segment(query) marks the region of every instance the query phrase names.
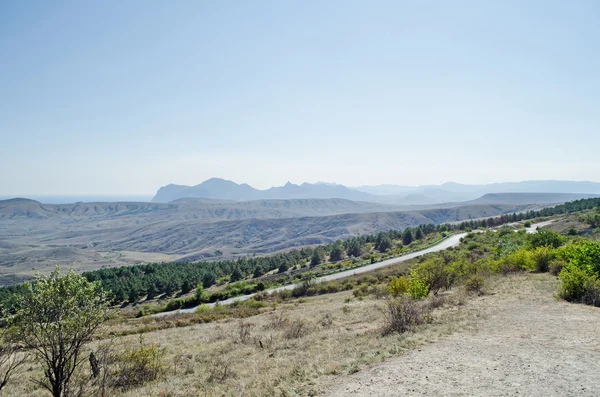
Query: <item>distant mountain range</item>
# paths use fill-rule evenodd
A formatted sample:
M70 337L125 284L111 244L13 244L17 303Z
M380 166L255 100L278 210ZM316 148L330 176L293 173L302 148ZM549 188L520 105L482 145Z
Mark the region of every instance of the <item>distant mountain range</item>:
M238 184L234 182L218 178L212 178L196 186L172 185L161 187L151 201L156 202L169 202L180 199L189 198L198 198L241 201L277 199L326 199L333 198L398 205L426 205L474 200L489 193L551 193L574 194L584 197L591 195L600 195L600 183L591 182L561 181L547 180L500 183L481 185L470 185L455 183L445 183L441 185L408 186L390 185L363 186L352 188L341 185L329 183L305 183L298 185L289 182L283 186L270 188L265 190L257 189L247 184ZM573 195L568 199L574 199Z
M283 186L261 190L254 188L247 184L238 184L234 182L218 178L212 178L196 186L170 185L160 188L152 200L154 202L168 202L183 198L203 198L241 201L275 199L295 199L312 198L317 199L338 198L356 201L368 201L375 202L373 195L343 186L323 183L312 184L306 183L299 185L293 184L289 182Z

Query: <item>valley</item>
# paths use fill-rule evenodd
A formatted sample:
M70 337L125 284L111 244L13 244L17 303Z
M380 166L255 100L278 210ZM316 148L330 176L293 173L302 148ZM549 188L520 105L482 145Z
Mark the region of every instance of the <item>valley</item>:
M490 217L542 208L541 204L522 204L529 199L525 196L516 198L509 204L454 203L442 208L397 211L401 207L339 199L302 199L237 202L205 199L181 199L171 203L82 203L59 205L49 205L26 199L0 200L0 284L7 285L29 279L37 272L49 272L58 264L81 272L100 268L154 262L211 260L277 252L308 245L330 243L338 239L425 224L438 224Z

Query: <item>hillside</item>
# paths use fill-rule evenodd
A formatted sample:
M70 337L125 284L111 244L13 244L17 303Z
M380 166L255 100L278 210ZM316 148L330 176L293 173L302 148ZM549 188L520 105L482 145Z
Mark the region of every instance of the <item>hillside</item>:
M300 216L314 216L350 213L394 211L404 207L366 202L358 202L342 199L307 199L273 200L235 201L199 198L182 198L169 203L120 202L112 203L103 203L45 204L30 199L15 199L0 201L0 220L39 220L48 219L70 221L85 219L120 220L131 216L138 217L137 222L151 222L167 220L214 219L223 219L236 220L247 219L282 218Z
M398 197L405 197L411 195L422 196L437 203L473 200L483 195L509 192L516 193L533 193L548 192L564 194L571 194L578 193L582 198L586 195L600 195L600 183L583 181L531 180L533 181L511 182L476 185L470 185L450 182L439 185L410 186L392 185L358 186L356 190L377 196L387 197L388 202Z
M257 203L263 209L257 211L254 204L239 203L240 207L248 204L249 209L212 210L195 203L164 204L144 203L94 203L54 206L25 201L0 204L0 285L31 277L37 271L49 271L57 264L84 270L147 262L183 260L184 261L236 256L255 253L268 253L305 245L324 243L356 235L431 223L436 224L474 218L487 217L532 208L528 206L502 205L477 205L452 208L397 212L370 212L315 216L283 217L283 208L303 208L302 212L315 212L343 208L355 207L374 210L378 207L363 204L333 201L295 200L291 202L270 201ZM201 215L214 214L231 219L202 218ZM263 216L274 213L276 217L250 218L254 212Z

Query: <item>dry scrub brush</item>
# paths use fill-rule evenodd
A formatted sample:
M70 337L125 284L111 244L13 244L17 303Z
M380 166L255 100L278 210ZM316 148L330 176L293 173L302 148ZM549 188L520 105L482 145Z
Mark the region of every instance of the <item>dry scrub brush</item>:
M385 319L384 334L396 333L403 333L408 331L419 325L432 322L431 308L427 301L416 301L407 296L402 295L397 298L388 300L386 303L384 310Z

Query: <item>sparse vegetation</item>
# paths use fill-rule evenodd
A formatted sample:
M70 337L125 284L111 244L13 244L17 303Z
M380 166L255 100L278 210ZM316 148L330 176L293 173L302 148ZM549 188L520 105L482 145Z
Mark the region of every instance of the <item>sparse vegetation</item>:
M397 298L388 300L384 311L385 315L385 320L384 333L387 334L395 332L402 333L412 329L417 326L430 322L432 319L429 305L422 301L416 301L406 296L401 296Z
M540 236L511 231L487 232L467 234L459 246L442 252L430 254L395 267L381 269L372 273L324 283L315 283L310 275L295 289L272 294L260 293L254 298L227 306L199 306L195 313L161 317L116 316L94 335L101 341L86 340L79 352L80 364L90 361L90 365L77 365L64 390L92 396L171 395L181 396L170 385L177 379L183 394L200 390L219 395L235 393L242 378L248 394L277 394L282 384L288 390L307 386L307 380L322 375L355 372L364 364L377 361L384 350L396 355L410 335L444 327L444 323L460 317L467 299L472 299L493 287L498 274L558 271L557 289L560 296L567 300L599 306L600 290L597 261L600 257L599 244L580 237L565 237L543 231ZM39 379L43 374L43 361L38 357L31 368L17 367L16 373ZM257 283L241 281L222 286L221 292L255 290ZM42 393L41 390L9 383L11 395L22 396ZM207 302L212 299L201 283L199 288L190 290L195 300ZM89 283L98 294L104 293L95 285L77 275L79 282ZM388 339L398 332L404 333L401 339ZM91 363L90 352L95 356L97 371ZM247 377L251 373L267 374L258 378ZM14 319L23 318L16 310ZM253 357L250 369L247 357ZM450 306L453 315L445 314ZM149 336L153 342L144 343ZM37 288L32 284L24 289ZM373 335L389 335L382 338Z

